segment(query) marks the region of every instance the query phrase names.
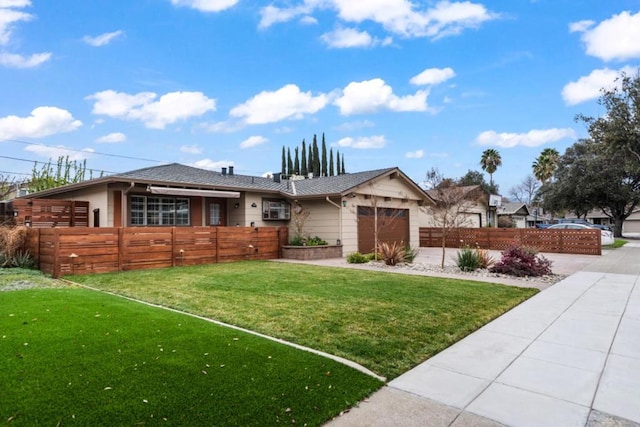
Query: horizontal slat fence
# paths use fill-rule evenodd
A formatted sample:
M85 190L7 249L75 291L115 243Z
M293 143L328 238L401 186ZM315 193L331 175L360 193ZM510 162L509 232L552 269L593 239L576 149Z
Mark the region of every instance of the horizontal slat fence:
M64 228L29 229L27 235L27 247L38 263L40 270L55 277L72 274L81 274L169 267L174 266L207 264L245 260L266 259L276 259L281 257L281 247L288 242L288 229L284 227L148 227L102 228L75 227Z
M89 224L89 202L84 201L45 199L17 199L10 202L10 207L16 214L15 219L15 224L20 226L25 225L34 228L67 227L87 227Z
M541 252L601 255L601 233L599 229L586 230L552 229L486 228L458 228L446 230L439 228L420 227L419 231L420 247L442 247L443 233L445 238L445 246L451 248L458 248L463 246L478 247L482 249L503 250L515 242L522 245L534 248Z

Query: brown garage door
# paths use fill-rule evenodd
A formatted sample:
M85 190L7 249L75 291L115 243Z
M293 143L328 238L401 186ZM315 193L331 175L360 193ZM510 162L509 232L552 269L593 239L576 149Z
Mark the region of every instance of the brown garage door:
M369 253L373 251L375 247L376 213L377 208L377 224L378 240L381 242L393 242L409 244L409 209L378 208L363 206L358 206L358 251L362 253Z

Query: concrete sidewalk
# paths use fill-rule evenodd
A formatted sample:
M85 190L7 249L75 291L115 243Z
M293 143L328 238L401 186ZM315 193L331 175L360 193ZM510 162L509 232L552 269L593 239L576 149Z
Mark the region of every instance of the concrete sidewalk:
M351 411L329 423L330 427L358 426L640 426L640 243L631 243L598 257L563 256L564 268L579 270L393 381Z

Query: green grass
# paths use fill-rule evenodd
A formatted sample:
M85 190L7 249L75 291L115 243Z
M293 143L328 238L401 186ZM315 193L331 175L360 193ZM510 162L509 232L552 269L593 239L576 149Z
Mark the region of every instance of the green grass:
M19 426L46 425L112 426L117 425L178 425L182 426L221 425L319 425L381 386L378 380L325 358L178 313L148 306L110 295L88 290L87 289L32 289L0 293L0 423ZM166 295L174 284L175 272L156 272ZM140 280L142 275L119 275L119 280ZM6 282L7 276L0 276L0 289Z
M80 276L71 279L91 286L216 319L350 359L389 379L393 378L442 350L534 294L538 290L467 281L357 270L271 262L249 262Z
M622 239L615 239L613 245L611 245L603 246L606 248L615 249L624 246L629 241Z

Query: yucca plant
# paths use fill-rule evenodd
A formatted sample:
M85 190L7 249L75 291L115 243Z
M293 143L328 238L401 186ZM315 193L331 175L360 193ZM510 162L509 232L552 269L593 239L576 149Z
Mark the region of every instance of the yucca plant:
M458 268L462 271L469 272L474 271L479 268L479 260L478 253L474 250L468 247L464 247L458 251L457 256L457 264Z
M475 252L478 260L478 268L483 269L487 269L491 267L495 263L495 259L490 255L488 250L484 249L476 248Z
M406 256L406 252L404 246L395 242L390 243L386 242L380 242L378 245L378 253L381 259L388 265L394 266L399 263L405 262Z

